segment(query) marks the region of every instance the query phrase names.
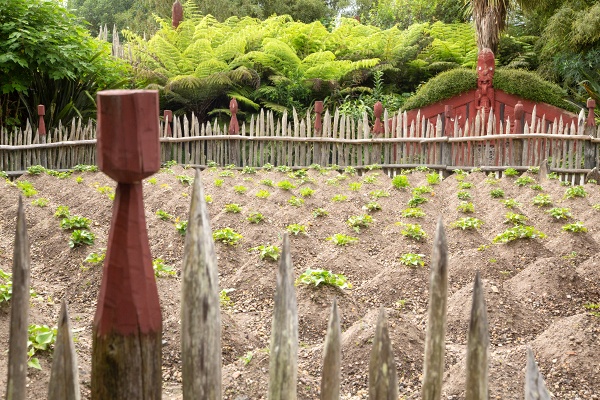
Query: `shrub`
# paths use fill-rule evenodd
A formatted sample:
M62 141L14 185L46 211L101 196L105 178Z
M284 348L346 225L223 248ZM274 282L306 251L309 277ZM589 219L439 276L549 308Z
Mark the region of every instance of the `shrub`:
M244 237L232 229L233 228L226 227L213 232L213 239L229 245L233 245L238 244L236 243Z
M456 221L451 224L451 227L455 228L459 228L463 230L470 229L478 229L483 225L483 221L473 217L463 217Z
M336 274L326 270L318 269L315 270L308 268L305 272L300 275L296 281L296 286L300 284L312 285L316 286L323 285L328 285L342 289L353 287L351 284L347 282L347 278L342 274Z
M498 235L493 239L493 243L507 243L515 240L522 239L545 238L546 235L532 226L518 225L508 229L502 233Z
M407 99L403 106L404 111L423 107L468 91L477 87L477 76L474 70L460 68L456 68L451 70L443 72L432 78L420 87L415 94Z

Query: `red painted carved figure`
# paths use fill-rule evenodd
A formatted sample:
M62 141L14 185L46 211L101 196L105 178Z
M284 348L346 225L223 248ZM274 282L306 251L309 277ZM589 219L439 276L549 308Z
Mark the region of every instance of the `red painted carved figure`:
M494 105L494 97L493 78L495 70L495 60L493 52L488 48L483 48L478 55L477 67L478 81L477 79L476 106L478 110L482 108L487 112Z

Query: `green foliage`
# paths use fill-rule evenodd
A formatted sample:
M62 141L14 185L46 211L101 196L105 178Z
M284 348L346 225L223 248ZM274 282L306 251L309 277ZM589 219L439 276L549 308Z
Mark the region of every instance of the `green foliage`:
M505 219L504 223L511 223L514 225L525 225L528 219L525 215L511 212L509 212L505 214L506 221Z
M265 190L261 189L256 193L256 197L261 198L267 198L272 194L267 190Z
M397 189L401 189L406 188L410 186L408 178L406 175L396 175L392 180L392 185Z
M237 185L233 187L234 191L239 194L244 194L248 189L248 188L242 185Z
M68 218L70 215L70 211L68 206L61 205L59 206L58 206L54 214L54 217L59 218Z
M11 274L7 273L0 269L0 307L4 303L8 303L12 296L12 285Z
M584 304L584 306L585 309L590 311L589 314L593 316L598 317L600 318L600 311L594 311L596 310L600 310L600 303L588 303Z
M217 187L221 187L223 185L224 181L225 180L219 179L215 179L214 184Z
M40 165L33 165L27 168L27 173L30 175L38 175L45 172L46 170L46 168Z
M233 171L229 170L223 170L225 171L221 171L219 174L220 177L234 177L235 175Z
M506 230L502 233L498 235L493 239L492 243L507 243L515 240L522 239L531 239L538 238L542 239L546 237L546 235L532 226L517 225L513 227Z
M466 189L471 189L473 186L474 185L470 182L459 182L459 186L458 184L459 189L463 190Z
M456 68L448 71L442 72L422 85L415 94L406 100L403 106L404 111L423 107L452 97L456 95L464 93L477 87L477 76L475 71L468 69L460 68Z
M315 192L316 191L308 187L304 187L299 190L300 195L304 197L308 197L312 196Z
M405 253L401 255L399 260L401 264L405 265L406 266L415 268L420 266L421 267L425 266L424 265L424 254L409 253Z
M251 212L246 219L251 223L257 224L263 221L265 217L264 216L264 215L259 212Z
M92 264L100 264L104 261L106 254L106 249L102 249L102 251L98 252L93 252L89 254L88 255L84 260L84 262Z
M96 237L93 233L89 231L84 229L84 230L77 229L72 232L69 242L69 247L74 248L83 245L93 245Z
M433 188L430 186L417 186L419 187L415 187L412 191L413 196L416 196L424 194L430 194L434 193Z
M440 183L441 181L441 177L439 173L435 172L434 172L426 175L427 183L430 185L435 185Z
M275 167L272 164L268 163L267 163L263 165L262 169L266 171L270 171Z
M599 211L600 211L600 205L598 202L597 204L593 204L592 207L594 210Z
M288 200L288 204L289 204L295 207L300 207L304 204L305 200L304 199L300 197L293 196Z
M462 203L461 201L457 207L457 210L462 212L465 213L473 213L474 211L474 206L472 202L470 202L462 201Z
M329 213L329 212L322 208L315 208L312 213L313 217L317 218L320 217L324 217L330 214Z
M244 174L256 174L257 172L256 168L250 166L246 166L242 168L241 173Z
M505 175L503 176L511 177L516 176L520 173L515 169L510 167L506 169L503 174Z
M335 244L339 246L343 246L354 243L358 241L358 238L349 236L348 235L336 233L336 234L326 238L327 241L330 241Z
M31 204L38 207L46 207L48 204L49 200L46 198L39 198L32 201Z
M419 206L419 205L424 203L428 201L426 198L420 195L415 195L410 199L409 199L408 203L407 203L409 207L414 208Z
M55 170L49 169L47 169L46 172L48 175L59 178L60 179L66 179L70 177L73 171L66 171L60 172Z
M38 359L34 355L39 352L46 352L50 351L56 340L57 332L57 328L51 328L46 325L38 325L32 324L28 326L28 339L27 344L28 366L29 367L41 370L41 367Z
M562 226L562 230L568 232L576 233L587 232L588 230L583 224L583 223L579 221L574 223L573 223Z
M483 225L483 221L473 217L463 217L456 221L451 224L451 227L455 228L459 228L463 230L472 229L478 229Z
M457 194L457 198L460 200L465 201L469 200L473 197L472 196L469 192L465 191L459 191Z
M188 222L187 220L183 220L179 221L177 218L174 226L177 232L182 236L186 236L188 224Z
M318 269L313 270L309 268L299 276L295 283L296 286L300 284L319 286L320 285L327 285L339 288L340 289L352 288L351 284L347 282L347 278L342 274L336 274L326 270Z
M426 233L422 228L420 224L414 224L398 223L403 229L401 230L401 234L406 237L419 241L427 237Z
M281 253L281 249L279 247L272 245L259 245L248 250L251 251L259 251L259 256L261 260L268 259L266 260L276 261Z
M376 190L369 192L369 196L374 199L376 199L384 197L389 197L390 195L390 193L384 190L378 189L380 190Z
M18 181L17 180L16 185L21 191L25 197L31 197L37 194L38 193L36 189L33 186L31 182L24 180L22 181Z
M158 218L164 221L168 221L173 219L174 217L170 214L163 210L159 209L160 210L157 210L155 214L159 217Z
M238 244L236 243L244 237L232 229L233 228L226 227L213 232L213 239L229 245L233 245Z
M234 303L228 295L228 293L229 293L235 290L236 289L222 289L219 293L219 302L221 307L224 308L228 308L233 307ZM249 352L251 356L251 354L253 353Z
M207 194L206 194L204 199L207 204L211 204L213 201L213 199L211 195Z
M585 197L587 196L587 192L586 192L584 187L582 186L572 186L574 187L569 187L565 192L563 198L568 199L572 199L578 197Z
M550 206L552 205L552 201L549 194L537 194L532 200L532 204L537 206L540 207L545 207Z
M347 196L339 194L335 195L334 195L331 201L334 202L343 202L347 200Z
M378 211L381 210L381 205L374 201L370 201L361 208L364 210L370 212Z
M238 204L234 203L230 203L225 205L224 211L228 213L239 213L242 211L242 207Z
M368 184L375 184L377 181L377 176L375 175L368 175L363 178L363 183Z
M164 260L160 258L157 258L152 261L152 265L155 277L174 276L178 273L177 272L172 265L165 264Z
M509 199L501 201L505 206L505 207L510 209L515 208L519 208L523 205L520 203L515 199Z
M551 172L550 174L547 174L547 178L551 180L557 180L561 177L555 172Z
M505 193L504 192L502 189L494 189L490 191L490 196L493 198L503 198Z
M415 218L420 218L425 216L427 214L419 207L414 207L412 208L408 208L404 209L401 213L402 217Z
M357 173L357 171L355 167L351 166L347 166L344 170L344 174L351 175L356 175Z
M366 214L358 216L353 216L349 217L346 223L351 227L358 233L360 233L360 228L365 228L369 226L373 221L373 218L369 215Z
M195 178L185 175L177 175L176 177L177 181L181 183L182 185L189 186L193 183L194 179Z
M496 185L501 181L498 179L494 178L493 174L491 174L483 181L487 184L492 185Z
M275 170L282 173L288 173L292 172L292 168L288 166L284 165L283 165L275 167Z
M359 191L361 189L362 185L362 183L358 182L353 182L349 184L349 189L352 191Z
M92 165L78 164L79 165L75 165L72 169L73 171L82 172L96 172L98 171L98 167L96 165Z
M274 187L274 184L272 180L268 179L264 179L260 181L260 183L266 186L272 187L273 185Z
M286 227L286 231L296 236L301 233L306 235L307 233L307 227L306 225L296 224L291 224Z
M569 208L556 207L546 211L546 212L552 216L554 218L558 220L563 219L567 219L572 217L572 215Z
M88 218L80 216L74 216L70 217L63 218L60 222L60 227L65 230L76 229L90 229L91 220Z
M276 186L284 190L290 190L296 188L296 186L287 180L285 180L277 183Z

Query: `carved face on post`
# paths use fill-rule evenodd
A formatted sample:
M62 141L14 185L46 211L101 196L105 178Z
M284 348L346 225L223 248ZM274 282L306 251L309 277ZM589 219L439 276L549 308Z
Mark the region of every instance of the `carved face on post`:
M485 48L480 51L477 62L478 86L484 85L491 86L493 79L495 68L495 60L493 52L489 48Z

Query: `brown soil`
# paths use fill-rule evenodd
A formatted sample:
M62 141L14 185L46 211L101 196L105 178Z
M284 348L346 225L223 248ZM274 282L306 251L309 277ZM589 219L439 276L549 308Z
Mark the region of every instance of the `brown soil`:
M367 399L367 368L378 308L386 307L393 342L401 398L419 399L428 299L429 264L435 223L440 215L446 225L450 258L445 399L463 398L466 335L474 274L480 270L484 282L490 330L490 399L517 399L523 396L526 345L532 347L551 392L560 399L597 399L600 395L600 318L590 315L583 304L600 302L600 212L591 207L600 201L598 186L585 185L588 197L563 201L565 190L556 180L540 182L557 207L570 207L574 221L583 221L589 232L569 234L542 209L530 204L537 191L516 186L513 178L504 178L492 187L481 172L468 175L476 217L486 222L478 231L450 229L448 225L465 215L457 211L458 182L453 175L440 183L422 206L428 216L416 220L400 216L411 195L410 190L395 190L389 178L379 172L375 184L363 184L359 191L349 191L349 182L359 182L365 177L351 176L334 186L325 183L339 174L308 171L315 182L302 185L317 190L300 208L286 203L292 195L299 196L299 188L288 191L259 184L262 179L297 181L280 172L259 171L256 175L235 173L234 177L219 177L222 170L202 172L205 191L214 198L209 208L213 230L229 226L244 236L237 246L216 245L221 289L236 289L228 294L233 303L222 311L223 381L225 399L266 399L269 343L276 263L262 260L250 248L267 243L280 245L285 226L294 223L308 225L308 235L291 236L292 256L297 277L308 268L325 268L345 275L354 287L343 291L330 287L298 287L299 327L299 399L318 399L321 351L332 300L337 297L342 319L342 391L344 399ZM61 299L67 299L75 332L83 397L89 399L91 330L102 267L83 262L88 254L106 247L112 202L97 186L115 186L103 173L76 173L64 181L47 175L21 177L31 183L50 204L42 209L25 202L32 252L32 287L38 295L32 299L30 323L56 325ZM187 219L191 189L175 180L177 175L193 176L193 171L174 166L170 172L155 174L156 183L144 182L146 215L152 254L180 271L184 241L171 223L157 219L155 213L159 208L181 219ZM163 362L164 398L180 398L181 366L179 331L180 276L157 279L163 313ZM509 226L503 223L507 209L488 193L494 188L504 189L506 198L515 198L522 204L516 211L529 217L529 223L549 236L543 240L521 240L505 245L491 245L492 239ZM0 266L5 272L11 269L18 189L6 183L0 193ZM68 205L72 214L91 218L97 239L94 246L68 249L69 233L62 230L53 214L58 205ZM392 196L377 199L383 210L372 213L375 223L357 234L344 223L350 216L363 214L370 190L388 190ZM29 369L29 398L45 398L51 358L41 354L42 371ZM402 236L397 222L420 223L429 236L420 243ZM426 268L409 268L398 262L401 253L425 253ZM360 237L357 243L341 248L324 239L337 232ZM5 349L8 341L9 306L0 306L0 342ZM0 351L0 397L4 397L7 355ZM411 188L427 184L425 172L409 174ZM245 219L251 211L260 211L267 219L261 224L251 224ZM226 203L239 203L244 210L239 214L223 212ZM314 218L311 211L320 206L330 212L325 218ZM255 196L261 188L273 193L267 200ZM234 192L234 185L245 185L249 190L244 195ZM345 202L331 202L336 193L348 196ZM247 365L239 358L252 352L251 361ZM224 179L222 187L215 186L215 179Z

